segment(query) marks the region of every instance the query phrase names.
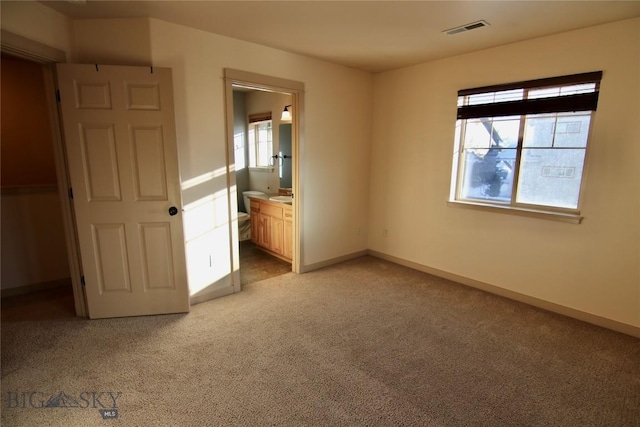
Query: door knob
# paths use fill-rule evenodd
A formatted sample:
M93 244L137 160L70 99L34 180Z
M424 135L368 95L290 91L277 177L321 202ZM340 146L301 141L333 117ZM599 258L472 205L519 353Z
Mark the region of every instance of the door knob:
M178 213L178 209L174 206L173 206L169 208L168 212L170 216L174 216Z

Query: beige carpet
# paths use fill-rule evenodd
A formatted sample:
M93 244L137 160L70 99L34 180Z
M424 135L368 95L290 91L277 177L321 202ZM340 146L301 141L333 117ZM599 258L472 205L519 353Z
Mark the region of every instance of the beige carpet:
M369 257L365 257L304 275L287 274L246 286L241 293L192 307L191 314L89 321L62 315L60 309L48 316L42 309L30 316L2 316L2 426L260 426L264 425L393 426L638 426L640 418L640 340L546 312ZM119 419L103 420L99 410L112 407L115 396ZM56 407L38 408L47 402Z

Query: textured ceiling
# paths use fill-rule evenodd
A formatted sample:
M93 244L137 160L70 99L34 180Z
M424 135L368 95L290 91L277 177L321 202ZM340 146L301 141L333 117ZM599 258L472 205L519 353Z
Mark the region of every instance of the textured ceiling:
M640 1L179 1L87 1L85 5L63 1L43 1L46 5L74 19L148 17L164 20L218 34L284 50L371 72L379 72L482 49L599 24L640 16ZM451 36L445 35L442 31L479 20L486 20L491 26Z

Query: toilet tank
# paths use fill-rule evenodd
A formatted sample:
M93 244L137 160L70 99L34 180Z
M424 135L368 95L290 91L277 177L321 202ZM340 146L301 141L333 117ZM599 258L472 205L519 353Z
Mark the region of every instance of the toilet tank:
M264 199L268 199L268 197L266 193L258 191L243 191L243 196L246 213L250 213L250 204L249 197L254 197Z

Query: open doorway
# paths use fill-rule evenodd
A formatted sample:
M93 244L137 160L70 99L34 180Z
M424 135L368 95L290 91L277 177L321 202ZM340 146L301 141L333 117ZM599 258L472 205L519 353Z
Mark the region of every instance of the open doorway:
M43 289L45 293L42 303L56 296L59 289L64 288L64 305L68 304L68 284L71 284L75 316L86 317L86 306L81 281L81 272L77 250L75 243L76 239L72 211L68 193L69 185L55 94L54 64L67 62L65 52L4 30L1 30L1 49L2 55L23 61L42 77L44 91L38 102L43 102L47 111L40 119L40 125L49 132L48 142L52 148L46 160L51 168L51 154L53 158L53 169L49 170L48 181L45 186L48 208L37 208L38 215L44 215L45 233L55 233L55 239L45 238L46 244L36 247L37 252L46 247L48 251L53 251L58 255L46 261L56 263L56 276L67 276L56 280L52 275L44 281L36 279L35 286L24 286L27 292ZM9 295L17 293L17 300L29 300L29 296L25 297L21 289L16 292L10 291ZM25 148L29 155L34 156L34 148ZM34 269L42 268L41 263L35 262ZM7 100L3 89L3 108ZM3 216L7 206L3 202ZM6 229L3 223L3 238ZM51 172L55 174L55 178L50 177ZM3 264L3 274L7 264ZM39 301L35 301L37 310ZM5 252L3 247L3 262Z
M1 56L2 70L1 80L2 92L2 162L1 169L2 227L2 321L10 321L28 313L37 314L41 312L56 313L62 316L75 316L73 290L70 275L62 214L61 200L57 179L53 137L51 126L43 65L39 63L8 54L3 52Z
M240 86L234 86L233 95L234 119L234 150L238 221L240 283L244 285L284 274L292 271L290 255L277 248L292 247L292 233L284 234L285 221L291 221L289 201L285 198L292 194L292 177L291 116L283 117L282 112L291 110L292 97L288 94L252 89ZM280 222L276 223L277 219L265 218L265 209L271 209L271 213L282 217ZM260 229L261 226L282 227L281 233L271 229ZM285 200L286 205L268 199L274 196L283 196L277 200ZM283 239L282 244L276 243L274 239ZM252 227L252 222L261 221Z
M228 144L229 148L230 208L234 279L235 290L240 291L240 286L289 272L300 272L300 256L301 192L299 175L300 131L301 127L300 114L304 86L300 83L228 69L225 71L226 83Z

